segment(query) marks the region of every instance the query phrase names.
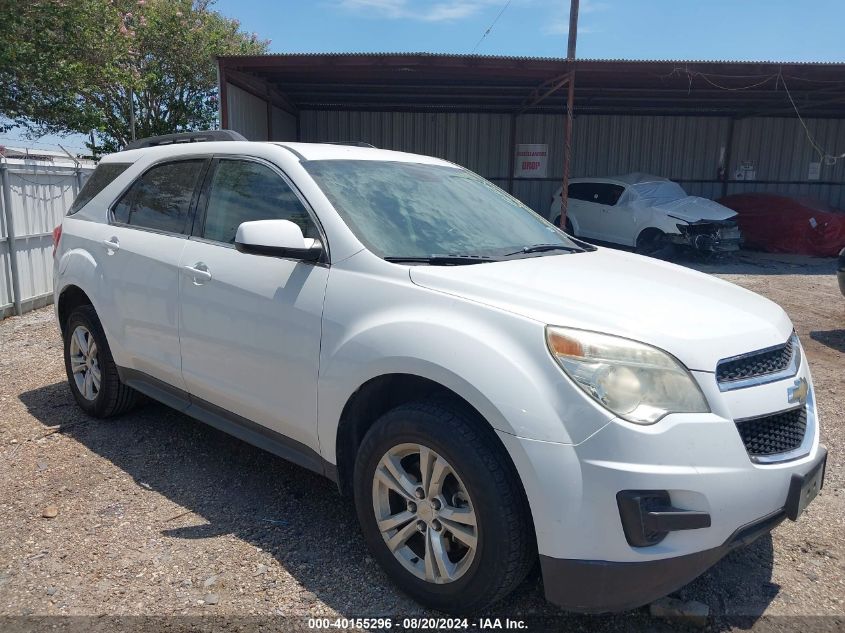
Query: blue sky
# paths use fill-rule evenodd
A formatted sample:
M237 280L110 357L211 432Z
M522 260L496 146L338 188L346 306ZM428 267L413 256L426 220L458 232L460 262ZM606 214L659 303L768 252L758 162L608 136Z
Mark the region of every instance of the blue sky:
M271 52L387 52L418 51L502 55L565 56L569 0L451 0L218 0L216 10L240 21L243 29L271 40ZM581 0L577 57L590 58L822 61L845 61L845 39L841 33L845 18L845 0L731 0ZM33 147L50 148L60 141L71 149L83 147L83 137L73 136L64 140L45 136ZM13 132L0 139L0 144L14 145L17 134ZM479 44L484 33L500 14L498 21Z
M845 3L841 0L731 0L582 0L579 27L578 56L593 58L757 60L802 61L845 61L845 39L841 33L845 18ZM255 0L217 0L218 11L241 20L243 28L270 39L273 52L418 51L470 53L508 0L286 0L278 2ZM569 0L513 0L476 52L484 54L559 56L565 55Z

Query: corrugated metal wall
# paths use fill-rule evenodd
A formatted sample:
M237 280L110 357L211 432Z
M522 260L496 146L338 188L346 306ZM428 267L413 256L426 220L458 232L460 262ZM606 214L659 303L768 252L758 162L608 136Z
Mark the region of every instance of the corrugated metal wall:
M678 179L690 194L719 198L723 184L716 179L721 156L727 147L730 125L729 118L700 117L581 115L574 120L572 176L599 176L641 171ZM433 155L461 164L506 187L511 158L509 148L511 116L502 114L303 111L300 116L300 140L308 142L333 141L365 141L380 147ZM809 163L817 159L800 122L793 118L754 118L735 121L730 175L742 161L754 161L757 182L729 183L728 193L751 191L774 191L818 197L838 207L845 207L845 168L840 160L835 167L823 166L819 182L808 181ZM556 115L524 115L516 118L516 143L548 143L550 151L548 180L514 180L514 194L536 210L546 213L562 173L563 117ZM845 123L837 120L807 120L811 134L827 153L845 152Z
M271 138L267 140L280 141L296 141L296 117L286 112L275 106L272 106L272 121Z
M296 117L275 106L271 106L270 121L270 129L268 130L267 100L255 95L232 84L227 82L226 87L226 96L228 119L228 128L237 131L250 140L257 141L295 141L297 134L297 124Z
M84 180L93 170L93 166L81 166L79 176L75 167L38 164L28 161L10 159L5 162L9 186L10 207L14 239L13 244L9 237L10 232L6 220L7 211L5 207L4 196L0 195L0 318L12 313L14 303L11 258L13 250L18 274L22 309L26 311L51 302L53 285L52 270L52 231L62 220Z
M845 119L806 119L807 130L794 118L755 118L738 121L735 128L733 161L734 167L743 161L752 161L756 169L756 182L734 183L729 184L729 193L760 191L810 196L824 200L836 207L845 209L845 159L839 159L832 166L821 161L808 136L815 142L824 153L835 155L845 153ZM818 182L807 180L810 162L822 162Z
M562 175L564 117L560 115L532 114L515 117L506 114L466 113L301 111L298 134L296 118L273 106L272 111L272 140L301 140L307 142L336 141L364 141L379 147L437 156L460 164L507 188L512 157L509 146L512 125L516 124L516 143L545 143L550 147L549 170L547 179L516 179L513 184L513 195L545 214ZM722 195L723 183L718 180L718 167L727 149L731 123L727 117L581 115L574 120L572 177L612 175L638 171L665 176L680 182L690 194L716 199ZM815 197L845 209L845 159L830 165L822 164L818 181L809 181L810 163L821 161L808 136L828 155L845 153L845 120L806 119L807 130L794 118L750 118L734 121L729 175L732 179L740 163L751 162L756 170L754 182L728 182L727 193L754 191L787 193ZM227 90L229 126L253 140L268 140L266 101L228 83Z
M258 141L268 141L268 122L266 101L230 83L227 84L226 97L229 129L239 132L249 140Z
M305 142L346 141L362 141L380 147L435 156L460 164L492 180L507 178L510 115L497 114L445 113L303 111L300 116L300 139Z

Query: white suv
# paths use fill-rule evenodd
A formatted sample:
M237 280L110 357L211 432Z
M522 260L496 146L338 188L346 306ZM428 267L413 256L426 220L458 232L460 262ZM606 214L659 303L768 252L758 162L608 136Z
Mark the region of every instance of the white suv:
M519 585L539 555L546 597L569 610L619 611L646 603L689 582L733 548L765 533L786 517L795 520L822 485L826 450L821 445L809 368L788 316L776 304L724 281L642 256L593 247L568 236L486 180L444 160L371 148L323 144L220 141L218 135L157 139L103 159L56 234L55 299L70 387L83 410L100 418L127 411L143 394L336 481L354 501L364 537L375 558L402 589L425 605L455 614L481 610Z

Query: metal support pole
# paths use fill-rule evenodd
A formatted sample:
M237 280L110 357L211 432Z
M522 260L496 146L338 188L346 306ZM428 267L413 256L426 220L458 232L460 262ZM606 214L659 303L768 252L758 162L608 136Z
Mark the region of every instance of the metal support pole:
M273 118L272 113L272 102L269 87L269 85L266 91L266 116L267 134L268 136L267 141L273 141L273 127L272 122Z
M579 0L571 0L570 9L570 18L567 55L567 61L570 66L570 73L568 87L567 108L565 126L565 136L564 157L561 199L560 229L565 229L568 204L568 189L571 160L571 150L573 123L573 117L575 89L575 62Z
M14 225L11 204L11 191L8 172L8 166L4 160L0 165L0 185L2 189L3 208L5 221L9 255L13 299L15 314L19 316L23 314L16 246Z
M136 124L135 120L134 97L134 90L130 86L129 91L130 119L130 127L131 139L132 141L136 140Z
M65 153L75 164L76 190L74 193L74 196L78 195L83 185L82 179L82 175L81 164L69 151L60 144L59 146Z
M729 122L728 133L726 144L726 149L724 158L721 189L721 197L725 197L728 192L728 182L730 178L730 170L732 158L732 150L734 135L735 122L736 118L732 117Z
M219 107L220 125L221 129L229 129L228 112L228 89L227 91L228 80L226 76L225 69L218 59L219 92L218 96L219 102Z
M513 190L516 158L515 154L516 138L516 130L518 114L511 114L510 119L510 129L509 150L510 162L508 176L508 186L507 190L509 194L513 194Z

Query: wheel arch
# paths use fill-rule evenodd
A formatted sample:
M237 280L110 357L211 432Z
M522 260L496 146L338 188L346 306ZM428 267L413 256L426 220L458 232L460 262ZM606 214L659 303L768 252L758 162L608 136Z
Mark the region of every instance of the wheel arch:
M56 307L60 330L63 337L67 320L74 309L82 305L93 305L92 301L85 291L75 284L69 284L60 290Z
M634 241L634 245L639 244L641 238L647 235L658 234L667 235L666 231L656 226L652 225L648 225L643 227L637 234Z
M342 410L335 437L337 478L341 492L344 496L351 495L354 465L358 450L364 437L371 426L386 412L405 403L426 399L436 399L461 409L477 422L479 430L492 438L510 464L524 494L524 487L514 462L489 420L464 397L449 387L435 380L414 374L402 373L389 373L370 378L351 394Z

